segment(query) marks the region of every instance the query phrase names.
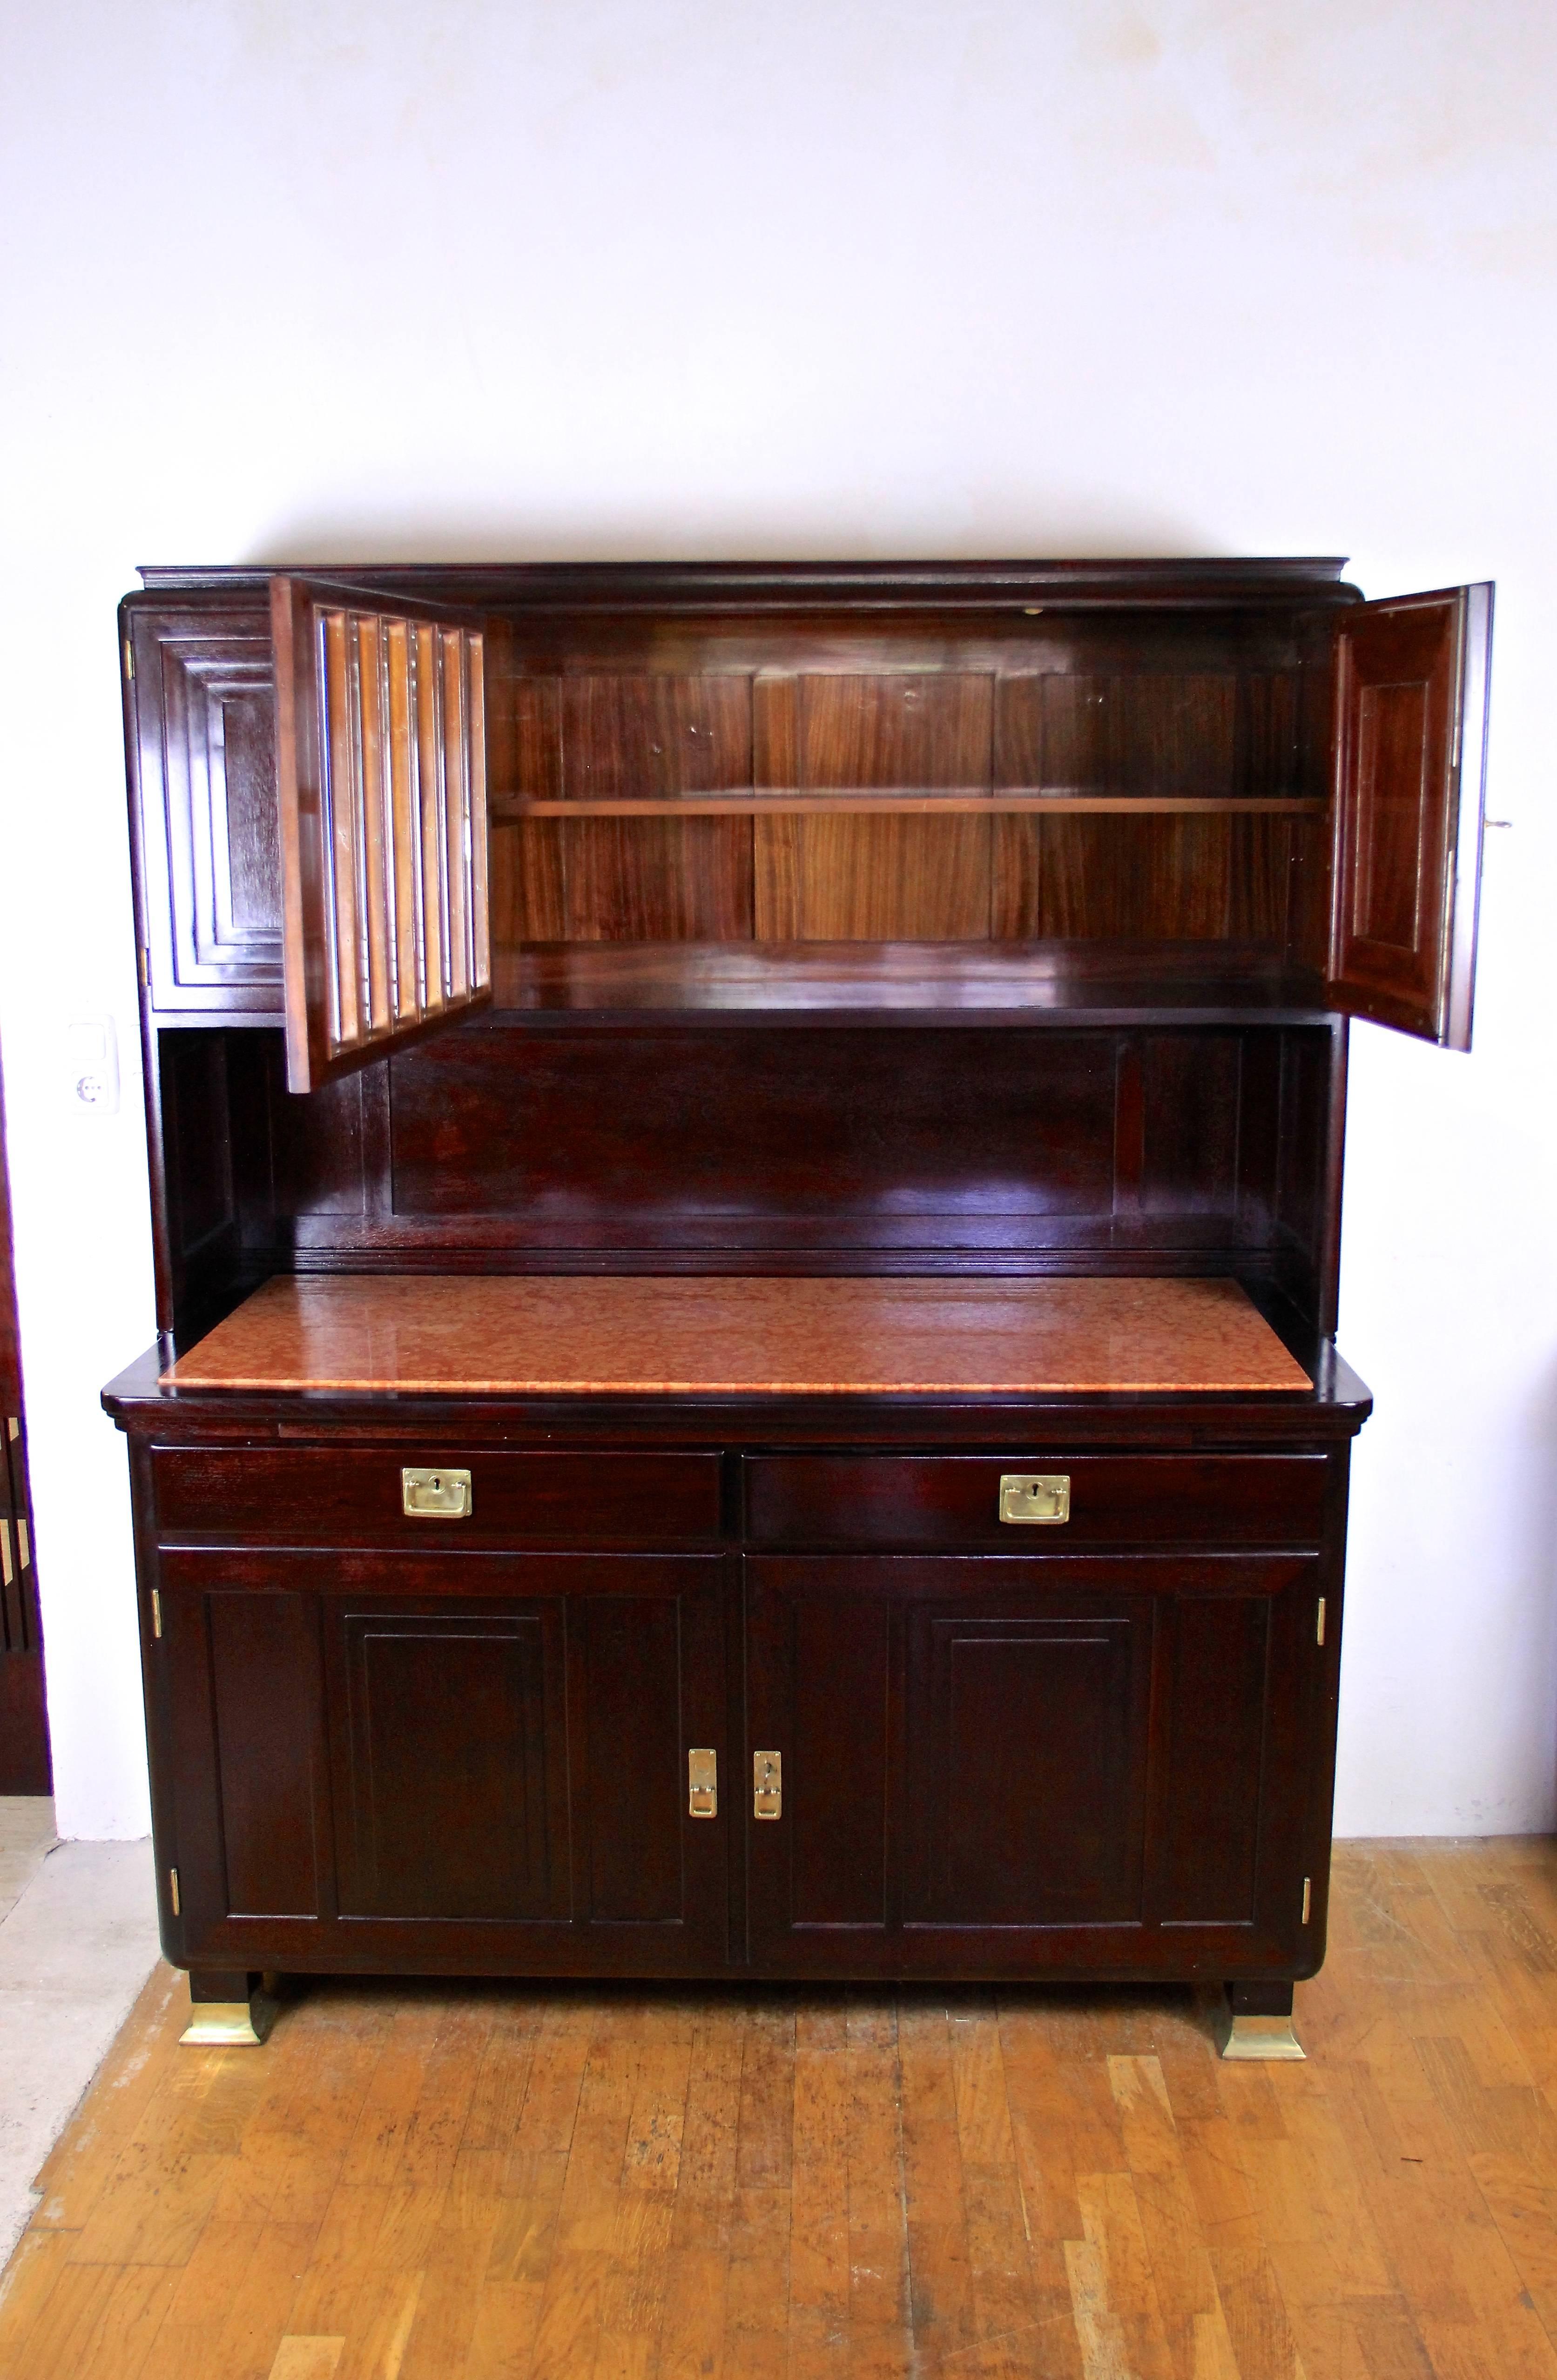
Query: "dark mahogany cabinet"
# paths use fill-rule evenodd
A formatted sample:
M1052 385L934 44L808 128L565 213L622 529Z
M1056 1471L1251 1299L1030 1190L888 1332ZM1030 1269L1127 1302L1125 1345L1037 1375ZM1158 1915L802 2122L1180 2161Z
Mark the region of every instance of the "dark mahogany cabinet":
M1470 1041L1490 589L1364 602L1330 562L149 571L120 615L161 1337L104 1394L130 1445L163 1941L191 1978L196 2038L250 2038L264 1972L1196 1981L1225 1986L1231 2052L1293 2056L1292 1987L1323 1959L1349 1450L1369 1400L1334 1349L1347 1019L1359 1014L1456 1049Z

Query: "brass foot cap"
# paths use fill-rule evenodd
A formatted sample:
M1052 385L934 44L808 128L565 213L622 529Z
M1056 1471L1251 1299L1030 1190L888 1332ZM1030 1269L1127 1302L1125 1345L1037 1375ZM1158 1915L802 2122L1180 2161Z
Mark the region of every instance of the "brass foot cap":
M1222 2058L1235 2060L1304 2060L1307 2055L1295 2034L1293 2017L1233 2013L1224 2007L1216 2015L1216 2040Z
M191 2022L180 2037L181 2045L208 2046L257 2046L262 2044L271 2030L276 2012L275 2003L259 1993L248 2001L191 2003Z

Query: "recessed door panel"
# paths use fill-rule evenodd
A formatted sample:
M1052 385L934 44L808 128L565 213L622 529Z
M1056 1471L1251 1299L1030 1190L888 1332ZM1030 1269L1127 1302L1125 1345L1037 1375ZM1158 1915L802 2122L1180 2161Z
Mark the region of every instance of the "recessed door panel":
M911 1919L962 1926L1138 1921L1141 1905L1150 1608L1100 1608L1093 1599L1018 1593L949 1610L918 1606L908 1622L909 1738L914 1747L907 1852Z
M567 1885L561 1609L553 1604L527 1609L345 1611L339 1616L347 1692L347 1843L343 1846L343 1912L393 1918L514 1920L566 1916Z
M1350 609L1335 629L1333 764L1334 851L1328 994L1335 1007L1454 1048L1469 1048L1481 842L1492 589L1483 584Z

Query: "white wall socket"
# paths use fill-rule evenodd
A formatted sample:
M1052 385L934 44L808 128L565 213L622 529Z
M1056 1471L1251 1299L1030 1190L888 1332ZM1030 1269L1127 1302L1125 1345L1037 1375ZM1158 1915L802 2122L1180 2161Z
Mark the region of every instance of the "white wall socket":
M70 1017L66 1024L67 1061L73 1101L98 1113L115 1113L119 1108L120 1091L116 1030L111 1014Z

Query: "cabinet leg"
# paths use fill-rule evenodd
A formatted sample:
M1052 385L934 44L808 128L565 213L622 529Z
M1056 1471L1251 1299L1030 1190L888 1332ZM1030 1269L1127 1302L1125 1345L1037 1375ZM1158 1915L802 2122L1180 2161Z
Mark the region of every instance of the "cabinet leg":
M1293 2027L1293 1985L1280 1982L1260 1984L1229 1983L1224 1986L1224 2000L1216 2021L1216 2037L1221 2056L1229 2059L1302 2060L1306 2056Z
M260 1975L241 1971L200 1970L189 1973L192 2021L180 2037L183 2044L197 2046L259 2046L270 2032L275 2012L274 2002L262 1992Z

